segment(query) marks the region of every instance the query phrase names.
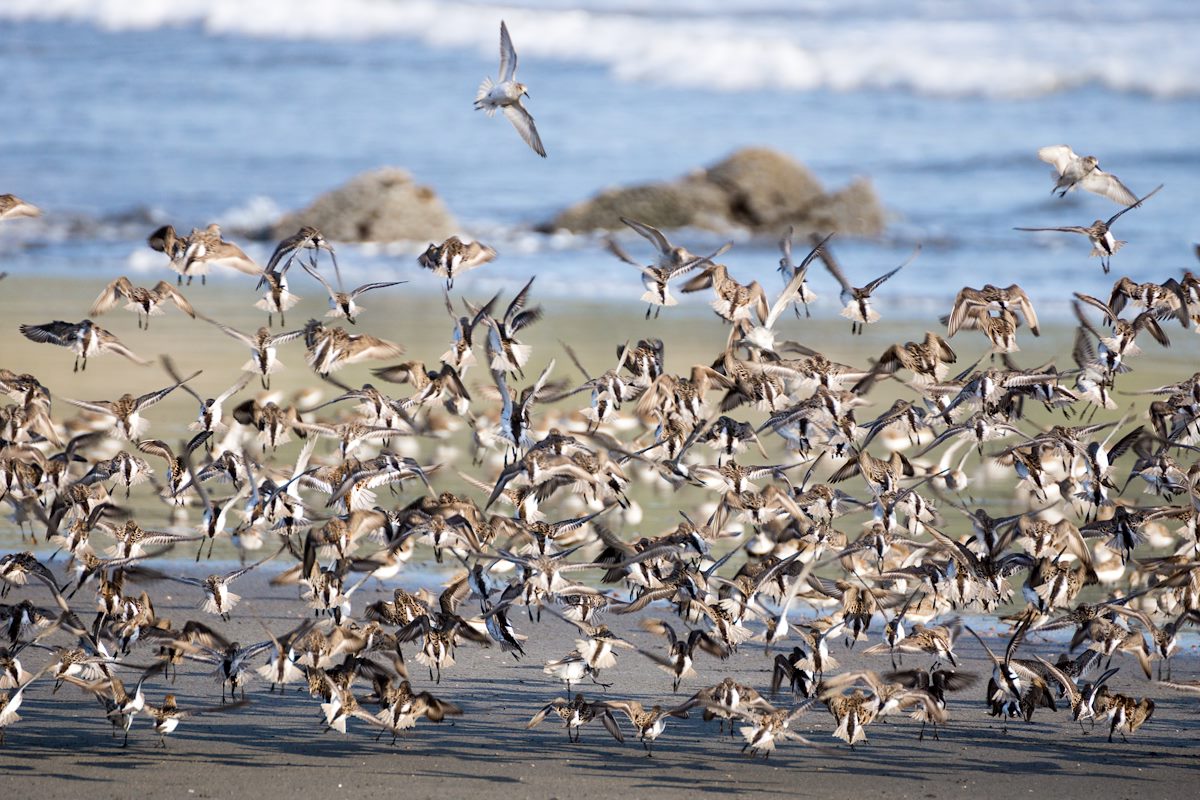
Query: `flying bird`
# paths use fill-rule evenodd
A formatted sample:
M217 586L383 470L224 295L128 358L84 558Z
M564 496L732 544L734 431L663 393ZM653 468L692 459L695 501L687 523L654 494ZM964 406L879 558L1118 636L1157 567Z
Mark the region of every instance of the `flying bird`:
M502 20L500 31L500 56L498 80L494 82L489 76L483 80L476 95L475 106L477 110L484 110L490 118L498 108L510 121L527 144L540 156L546 158L546 153L532 117L521 103L521 97L529 94L526 86L515 80L518 61L507 27Z
M1143 202L1158 192L1164 186L1160 185L1146 195L1123 208L1107 220L1096 220L1089 226L1035 227L1017 227L1013 230L1037 232L1048 231L1076 233L1087 236L1092 245L1090 256L1099 256L1104 273L1109 274L1112 255L1127 242L1115 239L1110 230L1115 221L1128 211L1141 206Z
M147 366L150 362L140 358L126 347L116 336L94 324L89 318L77 323L70 323L60 320L38 325L24 324L19 327L20 332L27 338L35 342L52 344L71 348L76 355L74 371L86 370L88 358L110 352L119 354L140 365Z
M1128 206L1137 202L1136 196L1113 175L1102 171L1095 156L1078 156L1068 145L1052 145L1038 149L1038 158L1054 167L1052 175L1056 180L1052 193L1057 192L1060 198L1077 187L1108 198L1120 204Z

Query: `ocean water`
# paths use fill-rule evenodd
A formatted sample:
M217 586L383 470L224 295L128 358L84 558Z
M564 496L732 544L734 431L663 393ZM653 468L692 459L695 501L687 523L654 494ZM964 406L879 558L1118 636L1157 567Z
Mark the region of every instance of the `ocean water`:
M46 209L45 218L0 226L0 270L81 275L92 281L124 272L168 276L162 257L146 249L143 238L156 225L254 227L369 168L397 164L437 190L468 232L495 244L502 258L460 283L467 293L518 284L536 272L542 296L580 292L634 303L641 292L636 271L610 258L591 236L542 236L531 229L559 209L608 186L675 177L748 144L775 147L807 165L831 188L863 175L871 179L890 215L888 233L877 241L841 241L838 253L853 281L862 283L902 261L916 242L925 246L919 259L881 293L887 313L925 318L948 309L947 300L962 284L1019 282L1044 314L1064 313L1072 289L1105 296L1110 285L1081 236L1016 233L1011 227L1091 223L1118 210L1109 200L1079 193L1059 201L1036 148L1060 142L1094 155L1138 194L1166 185L1147 205L1124 216L1115 231L1131 243L1114 258L1115 272L1158 281L1193 266L1200 205L1200 5L1186 0L1153 0L1138 4L1000 1L899 3L882 0L715 0L474 3L383 0L4 0L0 5L0 107L7 112L0 147L0 192L13 192ZM509 24L549 159L536 159L503 119L489 119L471 108L476 86L495 71L499 20ZM341 262L351 273L412 277L414 291L438 289L434 276L417 274L414 246L343 248ZM740 236L726 260L736 277L775 284L775 242ZM720 241L713 233L689 231L678 238L697 249ZM813 278L817 292L834 299L834 282L824 273ZM250 243L250 255L266 257L270 243Z

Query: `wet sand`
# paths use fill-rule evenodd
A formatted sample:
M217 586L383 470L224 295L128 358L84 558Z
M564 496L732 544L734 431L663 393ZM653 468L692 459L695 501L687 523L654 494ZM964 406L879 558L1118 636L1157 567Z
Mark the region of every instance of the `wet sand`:
M683 296L680 306L665 310L661 319L646 320L640 302L619 304L539 298L535 282L531 303L545 303L545 320L522 332L522 339L535 349L524 379L512 382L515 387L528 386L551 359L556 361L551 378L574 388L585 380L560 344L568 341L592 376L611 368L622 344L651 336L665 339L666 371L686 376L694 364L709 364L724 347L730 330L708 308L709 293ZM31 342L17 332L18 324L81 319L105 283L99 276L70 280L16 275L0 284L0 368L35 374L54 394L54 418L68 420L78 412L62 399L110 400L125 392L139 394L163 388L172 382L158 363L144 368L113 354L90 359L87 371L72 372L73 354L66 348ZM140 331L133 314L119 307L96 320L143 358L156 360L169 353L184 376L204 370L188 384L204 397L214 397L237 381L248 348L201 319L190 319L173 306ZM398 359L356 364L333 374L343 384L356 387L370 381L395 397L407 396L412 387L381 382L370 370L416 359L432 369L450 344L451 323L439 294L406 286L369 295L357 327L334 319L352 333L369 333L404 345L406 353ZM848 323L827 306L814 310L814 318L780 320L780 334L822 351L833 360L863 368L893 343L921 339L925 329L940 329L935 320L903 319L898 307L859 336L849 336ZM257 377L226 405L226 412L251 397L309 409L341 392L335 385L323 382L305 365L303 341L282 345L278 356L286 368L272 376L270 392L263 391ZM182 287L198 312L250 334L266 322L266 313L255 309L251 279L223 274L204 286ZM446 438L393 441L394 449L409 447L422 464L445 463L435 482L438 489L478 494L454 473L467 465L470 431L460 418L447 421L456 428ZM1171 328L1178 345L1171 350L1149 345L1131 373L1123 376L1121 392L1132 392L1178 380L1197 369L1188 358L1194 334ZM178 448L192 435L186 427L196 416L196 401L177 390L143 414L150 426L143 437L161 439ZM1023 335L1017 361L1026 366L1054 361L1060 369L1069 367L1073 328L1047 321L1039 338ZM699 499L697 494L656 494L635 483L630 495L644 507L647 532L674 526L678 510ZM310 281L297 281L305 299L288 313L286 329L275 320L274 332L301 329L309 318L323 318L327 306ZM914 399L913 391L897 381L881 380L858 415L862 421L881 413L897 398ZM129 503L143 525L170 527L169 510L141 490ZM965 369L987 349L982 335L965 331L951 341L959 356L956 368ZM473 397L490 398L495 388L483 367L474 367L463 379ZM473 283L473 274L457 283L454 294L483 303L490 295ZM972 488L971 497L1008 501L1009 484L990 487L982 482ZM0 549L19 546L18 532L8 517L0 520ZM794 460L776 437L763 437L772 464ZM560 401L553 409L566 415L588 405L587 392ZM274 455L278 464L291 464L301 446L294 438ZM1029 413L1030 428L1063 421L1034 406ZM765 413L743 405L735 415L758 426ZM1095 414L1095 422L1118 421L1126 407ZM160 277L172 277L164 273L132 274L135 283L150 285ZM951 532L966 528L965 520L953 514L947 523ZM234 549L218 542L217 557L233 558ZM588 425L578 416L565 424L579 431ZM340 410L331 406L315 415L334 419ZM151 467L161 474L162 463L151 457ZM456 454L457 462L446 463L445 453Z
M260 680L249 684L247 708L185 721L160 751L147 717L138 717L127 749L120 748L94 699L69 686L53 696L45 680L33 686L0 754L0 797L246 796L263 795L451 797L687 796L946 797L1010 798L1019 796L1190 797L1195 793L1200 736L1197 700L1148 683L1130 659L1111 684L1119 691L1156 698L1156 715L1127 743L1107 744L1103 724L1084 736L1065 712L1038 711L1033 724L1012 723L1008 733L983 710L983 683L951 698L952 722L940 741L917 742L918 724L900 716L870 726L867 743L852 750L832 738L833 720L821 706L798 721L797 730L834 749L828 754L787 742L766 763L740 755L741 741L718 737L716 723L671 719L650 760L632 736L619 745L595 722L584 730L582 743L571 745L555 720L529 732L523 726L542 704L567 692L541 665L571 650L576 631L548 615L538 626L514 615L518 630L530 636L525 660L466 644L437 687L410 656L409 667L416 686L463 706L464 716L440 725L425 722L394 747L361 722L351 721L348 736L324 731L318 702L295 690L273 695ZM73 376L69 350L28 342L14 333L17 323L81 318L102 284L11 277L0 292L0 313L8 322L1 367L34 372L58 395L90 399L166 386L166 374L109 355ZM552 356L560 359L557 374L581 380L556 343L562 337L573 343L590 369L603 371L623 340L653 335L667 337L668 370L679 373L720 349L727 331L695 300L696 309L672 309L670 319L646 322L635 307L552 303L545 322L530 330L537 368ZM172 350L183 372L205 368L196 389L211 395L229 386L246 356L240 344L172 309L141 333L128 313L117 310L99 320L147 359ZM606 693L589 683L583 692L671 705L728 675L765 691L772 659L751 643L724 663L700 655L700 675L671 694L669 677L636 652L621 652L618 665L602 677L614 684ZM410 356L433 365L448 343L449 322L438 296L372 298L359 329L404 343ZM245 599L229 625L205 620L233 639L247 642L262 639L261 620L279 634L295 626L305 612L294 587L274 588L253 574L235 585ZM786 333L852 363L864 363L894 341L920 338L920 323L872 326L866 336L851 340L841 319L788 323ZM218 283L186 290L197 309L249 332L264 322L249 292ZM186 664L173 687L155 678L146 692L152 704L174 690L183 709L209 706L220 700L220 688L205 664ZM1184 375L1183 353L1153 349L1139 361L1129 390ZM206 616L195 610L199 589L159 583L152 589L158 613L177 622ZM150 412L151 435L177 440L195 405L180 392ZM1033 363L1056 352L1065 359L1070 333L1066 329L1022 342L1021 363ZM283 393L316 383L298 347L280 353L287 367L274 384ZM965 668L986 677L991 670L976 642L965 636L958 642ZM609 625L644 647L661 650L662 642L636 628L637 620L608 617ZM1176 679L1196 679L1200 660L1192 637L1175 663ZM861 657L862 645L837 655L845 667L888 668L888 659ZM293 328L324 311L312 295L288 318ZM1062 645L1033 635L1021 653L1056 656ZM390 593L370 584L355 596L355 611ZM351 386L368 379L371 364L338 373ZM23 653L26 669L37 670L49 655L32 649ZM964 368L976 356L980 343L972 338L959 351ZM668 503L664 518L648 516L644 529L651 532L680 505ZM26 596L47 599L33 587L10 594L9 603ZM15 548L15 531L4 522L5 552ZM149 650L135 650L130 663L148 663ZM78 596L76 606L90 615L91 600ZM875 404L883 409L891 399L882 391ZM928 663L912 656L910 667ZM637 616L664 616L654 609Z
M124 750L94 700L69 685L53 697L45 679L28 689L21 722L10 728L0 756L0 796L18 798L167 796L438 797L473 797L758 796L931 798L1100 797L1193 797L1196 787L1200 732L1198 700L1143 680L1136 663L1128 659L1111 685L1118 691L1155 697L1156 715L1127 742L1107 743L1104 722L1084 735L1066 711L1038 710L1033 723L1012 722L1007 733L983 710L983 683L951 696L951 722L939 740L916 741L920 724L898 715L867 727L868 741L852 750L832 737L833 718L819 705L799 720L795 729L833 750L825 753L786 742L766 762L740 754L741 741L718 736L716 722L671 719L650 759L627 728L625 744L614 741L596 721L584 728L580 744L570 744L556 719L528 732L523 726L542 704L566 693L564 685L541 671L545 660L563 656L573 647L574 629L546 614L539 625L514 614L514 625L529 637L525 659L467 644L458 649L456 663L436 686L406 648L414 686L461 705L465 715L439 725L424 722L394 746L361 721L351 720L348 735L324 731L319 702L293 687L283 694L271 693L257 676L247 688L248 707L186 720L161 750L148 717L138 716ZM727 675L765 691L770 682L770 658L751 641L724 663L701 654L698 675L672 694L669 677L636 651L621 652L616 667L601 674L609 690L586 683L579 689L593 695L672 705ZM158 612L177 621L198 617L242 643L262 639L261 620L278 633L293 627L304 612L293 587L271 587L263 577L249 575L236 586L245 597L228 625L193 610L199 589L157 583ZM147 701L157 705L166 691L176 692L181 709L216 705L221 693L206 664L185 663L174 686L159 677L147 682ZM985 682L990 669L978 644L964 634L957 646L965 670L977 672ZM863 642L846 652L839 642L835 650L844 667L889 668L887 656L862 657ZM609 616L608 624L640 646L658 650L663 642L637 629L635 620ZM1174 663L1176 680L1197 678L1200 659L1192 637ZM1020 653L1054 658L1063 645L1033 633ZM356 613L386 592L366 585L355 598ZM26 650L26 669L38 668L47 654ZM150 650L136 647L129 663L148 662ZM926 666L926 658L905 657L905 666ZM653 607L637 617L664 614ZM993 650L1004 647L992 632ZM360 682L360 697L371 690Z

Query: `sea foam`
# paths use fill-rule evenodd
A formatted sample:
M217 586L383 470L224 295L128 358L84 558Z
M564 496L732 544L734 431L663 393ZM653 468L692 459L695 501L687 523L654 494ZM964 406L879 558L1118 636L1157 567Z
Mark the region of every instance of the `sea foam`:
M705 0L680 0L646 5L618 0L585 0L571 4L528 2L519 5L389 0L130 0L9 0L0 6L0 20L73 21L115 31L192 26L208 35L287 39L351 40L389 38L417 40L436 49L470 50L489 57L497 49L497 20L506 19L525 64L543 59L597 65L619 80L719 90L844 91L900 89L936 96L1032 97L1095 84L1118 92L1170 97L1200 95L1200 49L1193 45L1200 9L1182 0L1153 0L1136 6L1069 1L1054 4L984 0L974 3L890 3L883 0L722 3Z

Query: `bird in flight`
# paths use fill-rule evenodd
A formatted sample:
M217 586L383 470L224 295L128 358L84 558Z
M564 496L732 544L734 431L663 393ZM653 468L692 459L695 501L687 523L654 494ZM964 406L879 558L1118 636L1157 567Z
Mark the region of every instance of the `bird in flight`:
M490 77L486 77L480 85L475 102L476 109L485 111L490 118L499 108L513 125L526 143L541 157L547 157L532 116L521 104L521 97L529 94L526 86L515 79L518 60L506 25L502 20L500 31L500 56L498 80L494 82Z

